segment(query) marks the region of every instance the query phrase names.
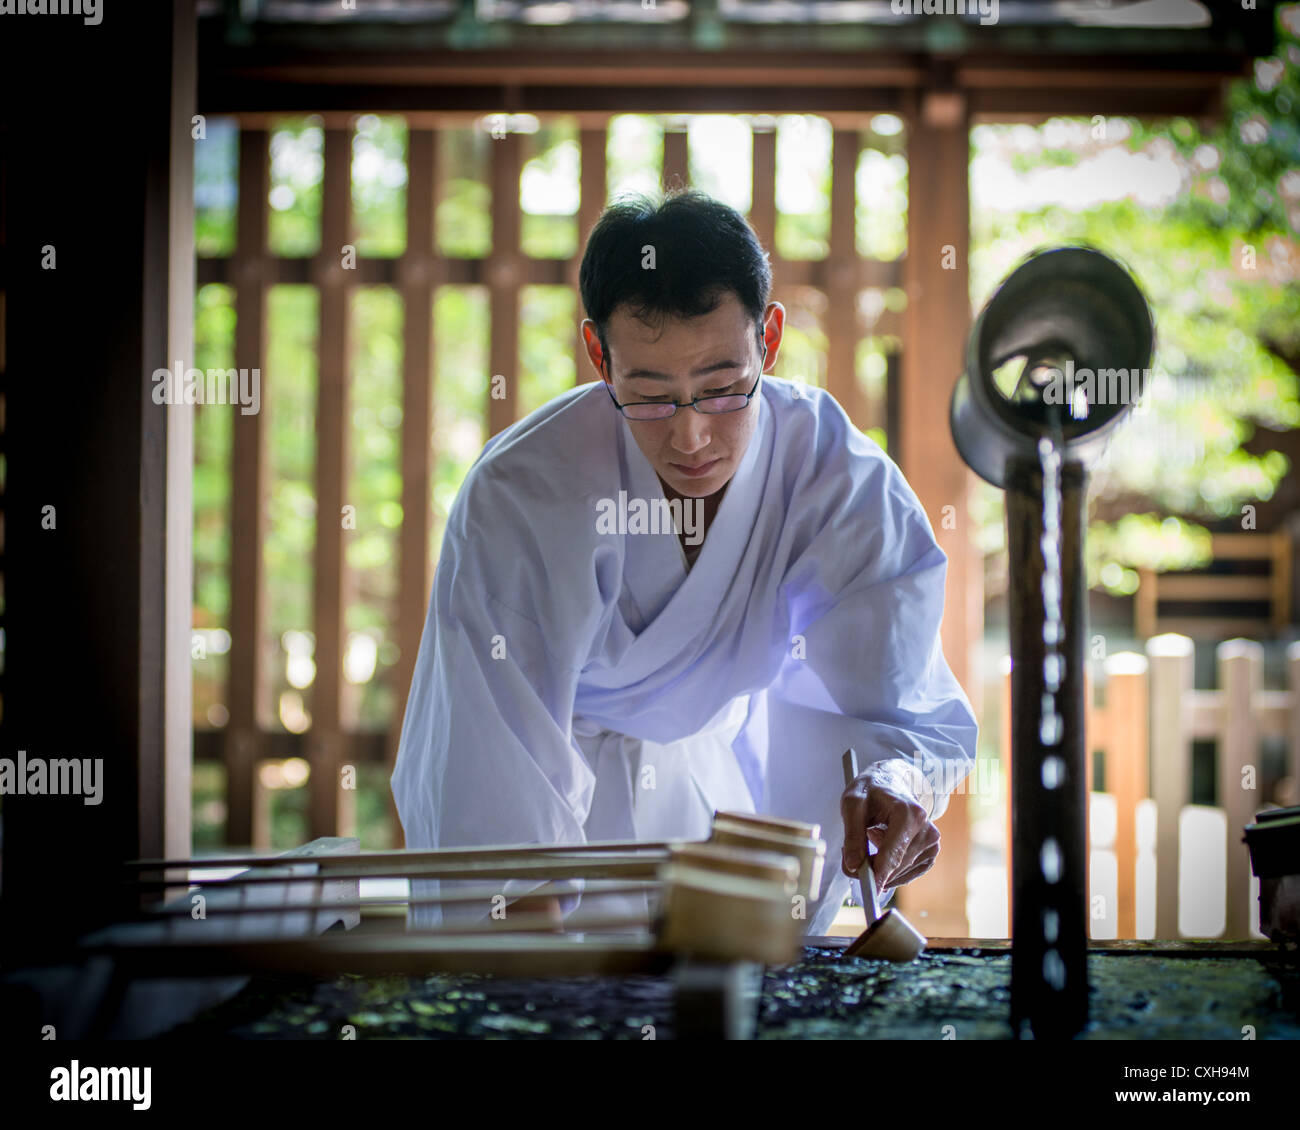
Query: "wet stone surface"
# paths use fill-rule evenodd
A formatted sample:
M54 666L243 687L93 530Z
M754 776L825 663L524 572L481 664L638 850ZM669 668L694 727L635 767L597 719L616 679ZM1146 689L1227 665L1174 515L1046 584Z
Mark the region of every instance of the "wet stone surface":
M420 977L340 976L326 980L254 979L240 994L172 1031L167 1038L216 1039L468 1038L477 1039L649 1039L671 1039L675 1033L675 991L671 976L581 977L525 980L461 974ZM968 950L925 953L910 965L843 957L839 949L807 947L800 963L765 971L756 1036L761 1039L1009 1039L1011 956L1005 951ZM1090 1020L1084 1039L1241 1039L1248 1025L1259 1039L1300 1039L1300 969L1294 956L1175 957L1151 954L1093 954L1089 956Z
M654 1028L653 1038L672 1038L675 1008L673 983L667 977L646 975L507 980L472 974L379 977L344 974L327 980L296 981L256 977L239 995L173 1030L166 1038L305 1039L645 1039L647 1026Z

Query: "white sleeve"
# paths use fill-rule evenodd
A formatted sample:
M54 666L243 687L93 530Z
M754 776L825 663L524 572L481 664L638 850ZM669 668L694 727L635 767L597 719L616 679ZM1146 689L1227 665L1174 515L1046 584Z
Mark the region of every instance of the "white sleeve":
M808 730L842 746L816 754L838 757L850 746L857 750L860 766L891 757L905 761L919 799L937 820L947 808L949 794L975 764L978 727L973 708L943 657L940 630L944 604L947 558L934 538L921 505L892 462L885 473L855 499L853 524L834 530L834 542L824 541L802 574L786 584L803 595L792 599L799 645L785 661L780 682L781 696L801 706L804 726L817 714L833 715Z
M578 673L570 657L551 653L545 633L532 616L506 603L493 553L502 548L479 539L469 546L449 531L445 538L403 725L392 788L409 848L584 841L583 828L594 788L594 776L572 739L572 713ZM537 884L499 884L511 898ZM424 894L438 893L433 884L421 884ZM418 921L434 922L437 916L418 915Z

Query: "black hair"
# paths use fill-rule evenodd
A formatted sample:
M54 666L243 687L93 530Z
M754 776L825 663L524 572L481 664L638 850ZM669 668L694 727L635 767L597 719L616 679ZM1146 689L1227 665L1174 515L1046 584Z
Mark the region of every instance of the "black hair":
M607 350L605 332L611 315L621 307L653 327L668 317L691 318L716 310L726 291L734 292L762 338L762 324L771 289L771 270L768 256L748 222L739 212L699 191L688 189L670 193L657 202L644 195L621 197L605 209L590 234L580 268L579 286L587 317L593 321L603 351ZM654 269L642 267L651 247L654 255Z

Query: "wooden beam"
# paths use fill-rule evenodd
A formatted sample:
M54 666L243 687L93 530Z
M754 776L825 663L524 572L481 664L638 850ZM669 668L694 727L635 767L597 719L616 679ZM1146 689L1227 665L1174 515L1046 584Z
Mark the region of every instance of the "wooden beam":
M396 742L398 736L382 731L351 731L343 736L343 759L347 764L387 765L390 743ZM311 759L311 732L295 733L281 729L264 731L259 737L259 747L264 760L285 760L291 758ZM226 730L196 729L193 735L195 762L220 760L225 743ZM393 727L400 726L401 718L394 718Z
M1038 89L1046 99L1057 89L1097 87L1099 76L1114 76L1113 87L1157 90L1166 86L1212 88L1225 78L1248 73L1251 59L1272 49L1272 30L1261 26L1256 42L1229 41L1215 33L1148 28L1143 45L1119 29L1070 29L1072 44L1043 38L1027 27L1006 29L1016 44L997 44L1000 29L984 29L978 42L936 53L928 49L926 20L912 26L873 29L811 24L766 30L759 42L734 29L733 42L704 53L687 43L656 40L656 29L643 23L633 28L608 23L587 31L600 39L583 44L581 28L531 25L512 30L521 40L470 51L433 43L394 48L378 45L372 28L364 45L336 34L334 45L309 43L298 25L278 45L264 27L257 30L261 43L246 46L204 41L200 106L244 88L266 85L396 92L452 88L496 88L506 81L523 95L539 90L576 87L657 90L679 86L693 93L742 87L773 92L781 103L790 89L872 88L911 91L927 84L936 60L956 62L951 68L962 87ZM1247 13L1258 26L1272 22L1260 14ZM874 41L855 46L852 40L865 34ZM571 108L592 108L590 99ZM498 110L505 102L484 103Z
M437 259L430 264L432 285L489 285L491 256L487 258ZM773 274L784 286L828 289L829 283L827 260L786 260L772 253ZM520 255L521 285L576 285L576 265L572 259L536 259ZM856 289L902 286L902 262L857 258L850 264L854 273L850 284ZM312 285L313 259L276 256L266 260L267 285ZM360 260L351 276L354 286L402 285L402 258ZM197 261L198 283L234 283L233 259L206 257ZM885 310L878 319L874 333L899 333L894 313Z
M1184 573L1161 574L1158 584L1158 598L1163 601L1194 601L1212 603L1227 601L1252 601L1266 603L1272 597L1274 579L1266 576Z

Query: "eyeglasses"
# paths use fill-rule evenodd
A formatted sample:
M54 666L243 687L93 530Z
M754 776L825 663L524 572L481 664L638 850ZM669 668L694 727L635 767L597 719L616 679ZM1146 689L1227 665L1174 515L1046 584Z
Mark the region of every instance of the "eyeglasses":
M664 402L636 402L620 404L614 396L610 383L606 386L613 404L626 418L639 421L660 420L672 417L679 407L691 406L698 412L706 414L720 414L738 411L747 407L758 388L766 361L766 343L762 341L763 358L758 376L749 392L695 397L683 404L674 401ZM608 350L604 350L602 365L608 375Z

